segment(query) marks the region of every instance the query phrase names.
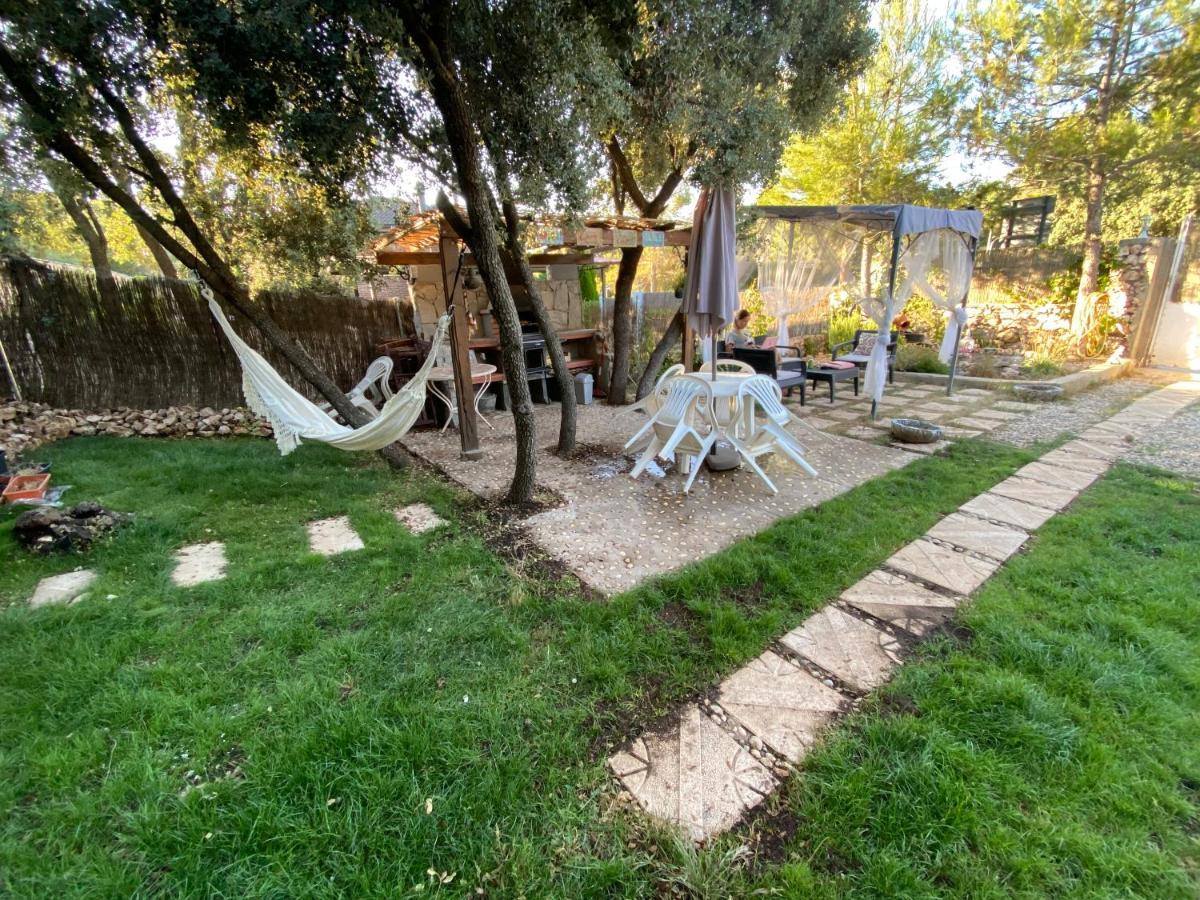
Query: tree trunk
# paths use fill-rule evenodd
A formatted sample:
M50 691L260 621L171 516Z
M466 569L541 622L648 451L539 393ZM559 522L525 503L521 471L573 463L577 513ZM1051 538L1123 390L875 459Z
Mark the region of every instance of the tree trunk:
M163 277L171 279L178 279L178 272L170 255L156 239L139 226L137 229L140 236L152 255Z
M641 247L622 248L614 292L612 367L607 401L609 405L624 405L627 401L627 390L633 331L632 306L632 288L643 251Z
M1071 332L1082 346L1095 323L1099 275L1102 253L1102 210L1106 178L1101 157L1097 156L1090 161L1086 199L1086 212L1082 267L1080 281L1072 317Z
M150 252L163 277L171 279L178 279L178 274L173 259L163 246L143 227L135 222L135 227L139 236ZM136 196L135 192L129 179L125 177L120 184L130 196Z
M675 313L669 323L667 328L653 350L639 380L636 393L636 399L640 400L652 390L657 380L657 376L662 366L670 347L681 338L685 319L682 309Z
M63 191L56 191L61 202L74 224L78 233L84 241L97 279L97 289L108 304L115 306L118 302L118 296L110 259L106 235L98 218L87 200Z
M612 373L608 387L608 404L613 405L625 404L632 341L631 300L632 287L642 255L642 247L623 249L614 292L614 312L612 362ZM689 142L683 158L669 174L653 198L647 198L638 184L631 164L615 134L604 144L612 172L615 204L619 215L623 210L626 197L632 200L641 216L650 220L660 216L683 178L684 167L696 150L694 142ZM642 396L642 389L648 378L653 379L669 346L661 340L655 348L659 363L653 364L654 355L643 371L638 383L638 398Z
M430 90L442 119L461 192L466 202L469 222L464 238L471 249L492 305L499 336L501 357L514 417L516 452L516 464L508 495L509 503L522 504L532 502L536 481L536 425L527 376L519 318L502 260L493 210L496 204L484 175L480 141L456 75L441 60L448 55L427 31L425 20L407 8L401 10L412 36L430 71Z
M506 226L508 257L512 265L519 273L545 341L561 396L560 413L560 425L557 448L559 454L573 450L576 440L576 423L577 415L574 385L559 337L544 305L537 284L533 278L521 240L519 219L516 205L512 199L507 199L502 203Z
M1081 349L1095 321L1096 313L1096 299L1102 250L1102 210L1107 174L1106 160L1103 151L1098 151L1088 161L1085 230L1080 282L1072 317L1071 331ZM1118 3L1110 28L1104 63L1097 91L1097 100L1093 116L1096 128L1095 137L1097 141L1110 120L1113 98L1118 86L1118 70L1122 42L1129 37L1127 26L1132 26L1132 11L1126 3Z

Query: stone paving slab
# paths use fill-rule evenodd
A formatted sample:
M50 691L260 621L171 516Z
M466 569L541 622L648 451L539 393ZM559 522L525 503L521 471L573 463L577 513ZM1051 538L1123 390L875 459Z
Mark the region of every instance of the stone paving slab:
M968 416L954 420L954 425L985 431L989 431L998 427L1003 423L993 420L980 418L973 416Z
M309 522L307 527L311 552L326 556L336 555L345 552L363 549L364 545L360 537L353 528L347 515Z
M1074 469L1053 465L1040 460L1025 465L1013 474L1019 477L1033 479L1053 486L1065 488L1077 491L1081 491L1093 483L1099 477L1099 472L1085 472Z
M905 546L885 562L886 566L962 595L968 595L996 571L999 565L996 561L982 559L923 539L918 539Z
M815 740L821 728L846 705L842 695L822 683L797 665L773 652L768 651L730 676L721 684L717 701L724 711L731 715L778 754L794 763L798 762Z
M990 419L1002 422L1007 422L1023 418L1022 413L1000 410L992 408L990 409L983 409L975 411L972 415L977 418Z
M175 552L175 567L171 575L172 582L177 586L186 587L225 578L227 563L224 543L217 541L186 545Z
M1002 561L1015 554L1029 537L1027 532L1011 527L999 525L960 513L952 513L944 518L928 531L928 536L951 543L959 547Z
M1072 454L1111 462L1116 460L1123 454L1120 448L1081 439L1074 439L1063 444L1057 451L1068 452Z
M29 600L29 607L36 608L49 605L73 603L77 601L98 577L95 571L88 569L75 571L47 577L40 580Z
M971 438L979 436L983 432L980 430L946 425L941 427L944 435L951 438L960 439Z
M1008 523L1027 530L1036 529L1054 516L1055 510L1038 506L988 492L977 496L960 507L961 511L994 520Z
M393 513L397 521L414 534L421 534L447 524L427 503L417 503L395 509Z
M866 691L885 683L900 660L900 646L894 637L833 606L827 606L813 615L800 626L784 636L780 642L794 652L810 660L855 689Z
M1066 507L1077 497L1078 492L1071 489L1049 485L1039 481L1013 476L995 485L990 492L1057 511Z
M1067 449L1057 449L1046 454L1039 459L1040 462L1089 474L1101 475L1110 468L1111 462Z
M875 570L840 595L843 602L881 620L919 636L947 621L956 610L956 600L935 592L901 575L883 570Z
M694 841L698 842L733 825L744 813L759 804L778 783L769 770L696 706L689 706L683 712L677 725L657 734L647 734L634 740L628 748L609 759L609 768L647 813L685 829Z
M1002 400L993 404L993 409L1015 412L1033 412L1041 409L1043 405L1036 403L1031 403L1020 401Z
M933 413L952 414L956 414L960 412L959 406L953 403L937 402L929 402L921 405L918 409L925 411L932 411Z
M888 442L890 447L922 455L932 455L950 446L952 442L947 440L940 440L929 443L908 443L897 441Z
M843 421L850 421L858 419L864 414L860 411L844 409L834 409L823 412L821 415Z

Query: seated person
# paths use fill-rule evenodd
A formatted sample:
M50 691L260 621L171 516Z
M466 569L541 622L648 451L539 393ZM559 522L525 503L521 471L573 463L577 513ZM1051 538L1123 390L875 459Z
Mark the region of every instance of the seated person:
M731 330L726 334L724 343L727 352L732 352L735 347L755 347L755 340L747 331L751 315L746 309L740 309L735 316Z

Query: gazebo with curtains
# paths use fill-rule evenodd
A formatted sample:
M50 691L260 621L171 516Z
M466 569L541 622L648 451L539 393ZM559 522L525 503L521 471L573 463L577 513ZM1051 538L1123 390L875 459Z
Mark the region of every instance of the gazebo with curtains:
M872 400L872 416L882 396L887 367L887 340L894 318L916 290L950 315L938 356L951 365L947 393L952 392L959 341L967 319L966 305L978 238L982 227L982 213L975 209L953 210L900 204L831 206L759 206L748 209L762 221L752 245L758 263L759 287L767 313L780 318L780 343L787 343L786 316L804 311L840 288L870 316L880 332L867 367L864 386Z

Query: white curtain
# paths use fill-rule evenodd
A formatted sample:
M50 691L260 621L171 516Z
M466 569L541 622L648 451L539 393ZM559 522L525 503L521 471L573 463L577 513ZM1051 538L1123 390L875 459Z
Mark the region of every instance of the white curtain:
M790 344L788 317L802 315L820 305L827 297L839 278L840 270L836 252L838 241L832 240L825 223L799 223L792 221L766 220L756 242L757 283L765 312L777 319L777 340L780 347Z
M899 270L894 296L885 288L881 297L864 297L861 306L877 327L878 333L875 345L871 352L864 376L864 389L867 396L877 403L881 400L887 375L890 336L895 312L906 304L912 293L912 281L905 276L905 270Z
M918 291L948 313L948 320L938 355L942 362L950 363L957 337L968 321L968 313L964 303L970 285L973 263L966 241L958 232L946 229L923 233L916 237L905 251L903 277Z

